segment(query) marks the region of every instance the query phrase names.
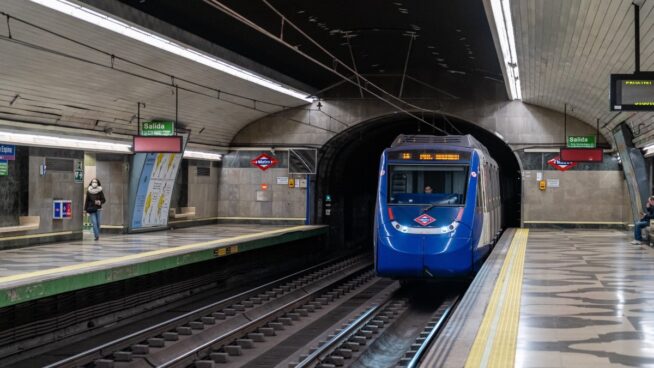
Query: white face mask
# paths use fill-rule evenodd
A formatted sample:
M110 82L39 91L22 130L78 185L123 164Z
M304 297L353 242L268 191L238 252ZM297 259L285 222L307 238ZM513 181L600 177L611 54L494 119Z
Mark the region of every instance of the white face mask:
M98 183L94 181L94 182L91 183L91 185L93 188L97 188L98 184Z

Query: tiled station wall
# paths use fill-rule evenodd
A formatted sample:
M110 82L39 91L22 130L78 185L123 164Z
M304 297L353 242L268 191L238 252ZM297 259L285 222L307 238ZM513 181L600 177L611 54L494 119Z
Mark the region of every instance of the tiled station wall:
M26 216L28 213L28 186L27 186L29 171L29 148L25 147L17 147L16 155L16 159L8 161L8 176L0 176L0 227L18 225L18 216Z
M105 197L107 201L103 207L101 217L101 221L102 225L118 226L123 226L125 222L125 212L128 207L128 190L127 186L129 171L128 156L111 154L101 154L85 153L85 174L84 183L85 191L93 178L97 177L101 184Z
M40 226L38 230L14 232L0 232L0 248L28 245L44 241L64 240L81 238L84 218L83 206L86 190L92 178L96 177L100 180L107 200L102 210L102 225L114 227L113 231L119 231L129 222L128 186L130 157L126 155L99 153L86 153L79 151L18 146L16 160L9 162L9 175L0 177L0 227L19 225L19 216L40 216ZM214 219L218 217L305 218L306 188L289 188L287 184L280 185L276 184L277 177L288 177L288 155L286 151L274 153L267 152L280 161L276 167L263 171L251 165L250 161L262 152L236 152L226 155L223 163L206 161L184 160L177 179L170 208L195 207L196 219ZM53 220L52 199L68 199L72 201L73 218L66 220ZM74 181L73 163L75 159L84 161L84 179L81 184ZM45 176L40 173L40 166L51 159L58 160L58 165L46 166ZM268 184L267 191L260 188L263 183ZM38 238L28 236L36 234L45 234ZM298 179L305 176L294 176Z
M558 153L527 153L518 150L518 154L523 166L523 220L527 226L532 221L554 224L559 223L585 223L612 224L629 223L630 213L629 198L623 172L617 160L613 155L605 154L603 163L581 163L567 171L559 171L546 163ZM542 172L543 180L552 179L558 179L559 187L548 186L545 191L540 191L537 179L537 172Z
M290 177L296 179L307 178L302 175L288 175L288 153L284 151L271 152L251 151L237 151L224 156L218 180L218 212L221 217L289 218L305 218L306 188L289 188L287 184L277 184L277 177ZM274 167L264 171L252 165L250 161L261 153L265 153L278 159L279 163ZM261 184L268 184L268 190L261 190Z
M187 204L183 207L195 207L196 211L196 216L200 218L209 218L218 216L218 182L220 169L219 162L202 161L188 160L187 185ZM209 175L206 177L207 171Z
M47 233L69 231L80 232L82 227L82 200L84 192L84 184L74 182L73 159L84 160L83 152L76 151L31 147L29 151L29 182L24 184L28 184L28 216L40 216L40 228L29 233ZM73 218L64 220L54 220L52 203L54 199L72 200L72 206ZM46 162L46 158L52 158L64 161L69 161L69 170L62 170L52 165L46 166L46 175L41 175L39 166Z

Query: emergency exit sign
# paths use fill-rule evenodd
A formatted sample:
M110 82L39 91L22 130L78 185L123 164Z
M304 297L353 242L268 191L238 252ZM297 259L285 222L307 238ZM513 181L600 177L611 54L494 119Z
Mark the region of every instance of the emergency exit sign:
M567 148L596 148L596 136L592 135L590 136L568 136L567 141Z
M175 125L173 121L148 121L141 123L139 134L141 136L173 136L175 133Z

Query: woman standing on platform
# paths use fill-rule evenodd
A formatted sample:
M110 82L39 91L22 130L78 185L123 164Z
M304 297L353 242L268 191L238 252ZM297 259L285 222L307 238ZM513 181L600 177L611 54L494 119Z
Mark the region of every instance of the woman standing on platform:
M641 244L643 241L641 231L646 227L650 226L650 220L654 220L654 196L650 196L646 204L645 213L640 214L644 216L635 225L634 240L631 244Z
M106 201L100 182L97 178L93 178L91 181L86 194L86 199L84 208L90 217L93 229L94 236L96 241L99 239L100 231L100 222L101 218L100 214L102 206Z

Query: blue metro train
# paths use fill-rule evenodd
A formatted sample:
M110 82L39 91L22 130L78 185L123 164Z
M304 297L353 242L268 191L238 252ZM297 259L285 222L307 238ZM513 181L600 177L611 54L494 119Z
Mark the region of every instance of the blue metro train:
M400 279L421 279L464 278L472 276L478 271L501 231L501 206L499 173L497 164L490 156L486 148L471 135L449 136L401 135L382 153L376 206L374 236L375 266L378 276Z

